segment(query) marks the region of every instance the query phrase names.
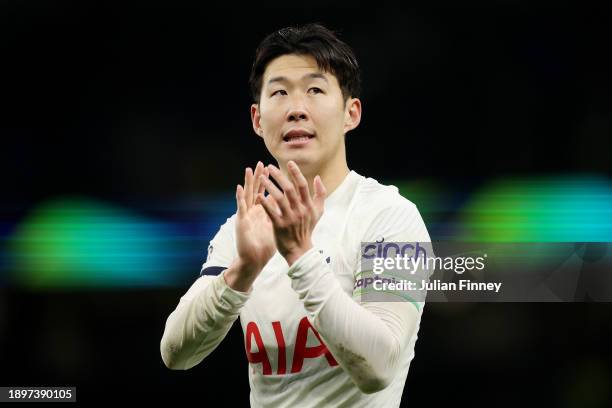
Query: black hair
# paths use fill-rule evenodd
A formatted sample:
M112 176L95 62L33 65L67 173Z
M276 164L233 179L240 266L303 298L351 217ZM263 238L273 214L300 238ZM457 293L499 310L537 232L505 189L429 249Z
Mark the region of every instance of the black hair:
M261 94L263 74L269 62L280 56L289 54L304 55L311 55L316 61L319 69L334 75L338 81L345 101L350 97L359 97L361 89L360 69L353 51L349 46L338 38L334 32L319 24L310 24L300 27L286 27L270 34L261 42L257 49L249 80L252 97L255 103L259 103Z

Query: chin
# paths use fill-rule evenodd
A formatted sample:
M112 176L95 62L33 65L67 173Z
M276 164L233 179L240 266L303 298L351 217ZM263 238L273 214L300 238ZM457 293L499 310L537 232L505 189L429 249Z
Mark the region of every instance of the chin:
M303 175L307 177L313 176L317 173L319 168L317 162L313 160L310 160L304 157L289 157L284 163L286 164L288 160L293 160L298 166Z
M304 166L308 166L314 163L315 161L312 156L312 152L292 152L292 154L287 154L282 156L281 160L284 164L291 160L293 161L301 167Z

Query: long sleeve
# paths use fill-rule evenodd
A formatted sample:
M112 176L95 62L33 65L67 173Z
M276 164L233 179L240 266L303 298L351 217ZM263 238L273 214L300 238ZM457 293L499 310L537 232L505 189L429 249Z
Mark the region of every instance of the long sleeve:
M424 302L395 301L391 302L364 301L360 303L345 292L328 264L319 250L315 247L304 254L291 266L288 272L293 288L303 302L313 324L336 359L363 393L372 393L384 389L396 377L404 348L408 346L409 340L417 329ZM380 212L373 220L363 235L359 237L362 242L372 242L383 236L387 242L430 242L429 235L416 207L412 204L391 206Z
M198 364L216 348L224 338L239 315L240 310L251 294L233 290L226 284L223 272L217 276L205 275L197 279L180 301L177 307L168 317L160 346L162 358L166 366L171 369L188 369Z
M292 286L304 303L306 309L311 314L313 325L322 337L331 352L362 392L370 393L379 391L387 386L395 376L405 338L410 337L414 330L418 319L419 313L414 305L406 302L369 302L359 304L343 291L339 283L322 256L316 248L312 248L295 262L289 270L289 275L292 280Z

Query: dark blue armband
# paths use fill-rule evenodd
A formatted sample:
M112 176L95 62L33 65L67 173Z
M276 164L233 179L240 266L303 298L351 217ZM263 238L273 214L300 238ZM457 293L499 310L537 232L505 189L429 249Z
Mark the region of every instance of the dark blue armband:
M217 276L224 270L228 268L224 267L218 266L212 266L204 269L200 272L200 276L208 275Z

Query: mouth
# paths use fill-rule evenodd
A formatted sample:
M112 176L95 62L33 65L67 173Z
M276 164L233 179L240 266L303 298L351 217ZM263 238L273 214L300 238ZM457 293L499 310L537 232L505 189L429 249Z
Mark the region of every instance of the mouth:
M283 142L289 145L296 146L307 144L307 143L316 136L311 132L304 129L292 129L286 133L283 137Z

